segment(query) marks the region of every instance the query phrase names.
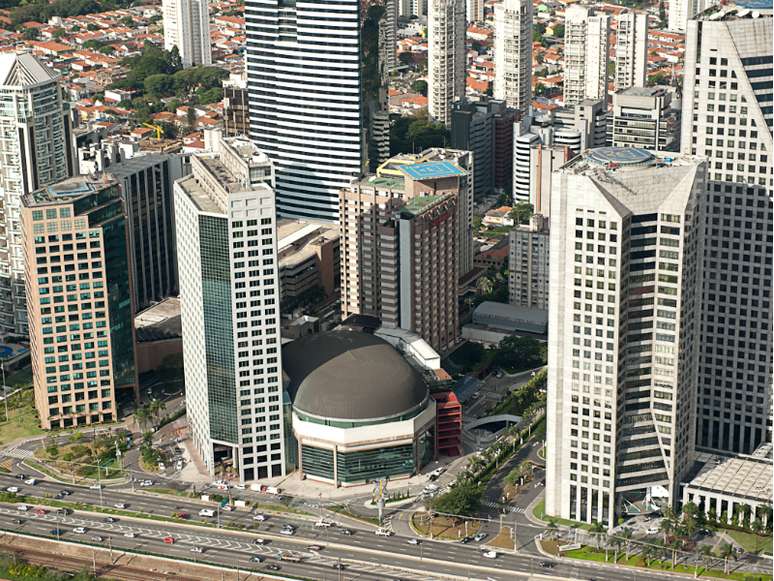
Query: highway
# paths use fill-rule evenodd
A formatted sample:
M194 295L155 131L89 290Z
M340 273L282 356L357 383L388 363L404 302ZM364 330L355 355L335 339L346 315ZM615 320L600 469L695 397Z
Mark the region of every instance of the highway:
M281 573L314 580L339 579L339 571L333 568L340 559L343 565L342 579L386 580L483 579L500 581L526 579L535 574L551 575L560 579L594 579L600 581L616 581L625 576L636 580L638 574L593 565L556 563L552 569L541 568L538 564L546 559L527 555L499 553L496 559L484 558L480 546L424 540L418 545L408 544L408 538L399 536L379 537L366 527L350 527L348 536L341 527L315 528L313 519L290 515L269 516L266 522L255 521L245 509L221 513L221 522L232 526L251 525L250 531L231 531L192 524L164 523L152 520L118 516L115 523L104 522L105 516L81 511L65 516L52 513L37 517L30 511L21 513L14 504L0 503L0 529L56 537L51 533L59 522L61 540L89 543L92 535L104 537L99 546L110 544L114 550L133 549L161 556L182 558L270 573L268 565L278 565ZM186 512L196 519L203 504L185 499L103 489L101 501L106 508L120 502L128 506L126 510L170 516L172 512ZM0 487L19 486L21 494L50 497L65 488L73 492L66 500L100 506L100 491L42 481L32 487L11 476L0 475ZM280 555L288 550L300 553L304 559L299 563L279 560ZM279 533L285 522L298 527L295 536L285 536ZM250 563L248 559L256 554L267 559L262 563ZM78 526L88 528L87 534L79 535L71 531ZM652 578L656 572L639 572L640 579ZM166 535L175 538L175 544L165 544L162 540ZM306 548L313 544L325 547L317 552ZM136 532L136 538L123 537L125 532ZM194 545L203 548L203 553L191 552ZM256 537L266 541L264 545L255 544ZM691 578L686 576L669 575L673 578ZM14 519L23 519L21 524L14 523Z

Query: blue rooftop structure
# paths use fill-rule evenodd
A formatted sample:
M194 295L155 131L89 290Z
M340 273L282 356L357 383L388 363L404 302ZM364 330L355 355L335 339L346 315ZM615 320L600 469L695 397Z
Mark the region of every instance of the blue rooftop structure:
M752 10L772 10L774 3L770 0L738 0L734 3L738 6Z
M413 180L437 179L441 178L466 175L464 171L451 162L445 161L434 161L402 166L399 169Z

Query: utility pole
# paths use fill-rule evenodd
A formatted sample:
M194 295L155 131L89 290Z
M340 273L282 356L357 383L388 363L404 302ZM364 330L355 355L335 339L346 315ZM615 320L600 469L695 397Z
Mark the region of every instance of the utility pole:
M93 549L92 553L93 563L93 574L96 579L97 576L96 555L96 550Z
M0 362L0 371L2 374L2 380L3 394L5 410L5 419L7 423L9 420L8 407L7 388L5 378L4 363Z
M111 566L114 564L113 558L112 545L112 537L109 536L107 537L109 549L110 562Z

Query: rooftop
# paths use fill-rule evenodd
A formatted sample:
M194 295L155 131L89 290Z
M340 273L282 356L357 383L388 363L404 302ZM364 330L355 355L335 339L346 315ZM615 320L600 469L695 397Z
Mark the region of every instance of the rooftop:
M182 330L180 310L180 301L178 297L169 297L137 314L135 318L136 333L138 342L150 341L163 339L178 338L182 336Z
M734 3L712 6L694 17L697 20L712 21L725 21L743 19L755 19L763 17L772 17L773 5L772 0L741 0Z
M0 53L0 86L27 87L53 80L58 77L55 71L45 66L30 53Z
M100 179L89 176L76 176L44 187L24 196L24 206L29 207L71 203L75 200L87 196L117 183L104 174Z
M142 170L157 164L169 158L169 154L149 153L150 154L139 155L111 165L105 172L117 178L121 178L132 175Z
M416 196L409 199L401 208L401 214L407 214L411 216L416 216L420 214L430 207L444 199L447 196L439 195L424 195L422 196Z
M372 175L364 178L360 182L361 186L378 188L384 190L386 189L403 191L405 184L403 177L381 176L376 176Z
M435 179L465 175L464 171L451 162L445 161L434 161L414 164L401 166L399 170L414 180L420 181L428 179Z
M772 463L770 458L759 458L754 455L725 458L713 456L705 456L706 462L697 475L691 481L688 486L722 493L738 497L752 499L770 503L773 494L772 485Z

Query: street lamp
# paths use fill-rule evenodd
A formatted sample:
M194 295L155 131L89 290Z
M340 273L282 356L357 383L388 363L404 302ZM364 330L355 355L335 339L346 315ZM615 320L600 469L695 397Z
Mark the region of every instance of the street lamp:
M4 363L0 361L0 373L2 373L2 380L3 394L5 410L5 415L6 423L9 419L8 410L7 391L7 388L5 380Z

